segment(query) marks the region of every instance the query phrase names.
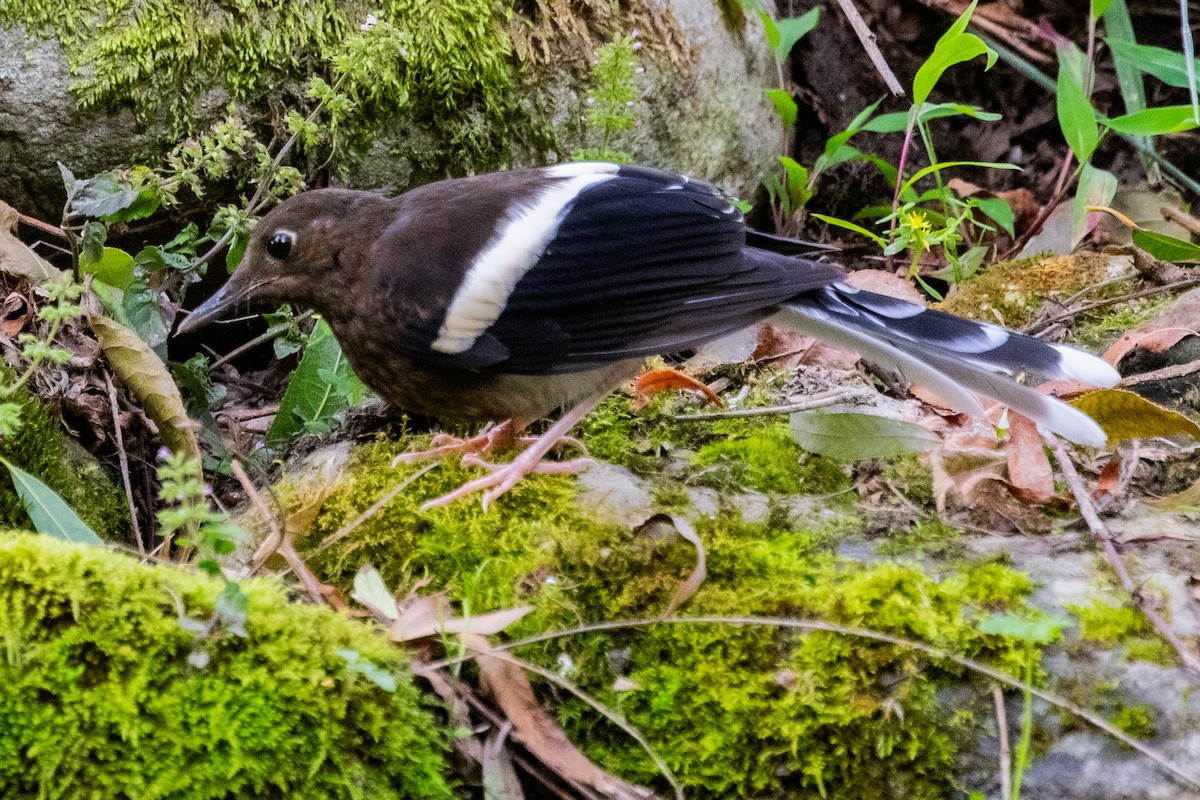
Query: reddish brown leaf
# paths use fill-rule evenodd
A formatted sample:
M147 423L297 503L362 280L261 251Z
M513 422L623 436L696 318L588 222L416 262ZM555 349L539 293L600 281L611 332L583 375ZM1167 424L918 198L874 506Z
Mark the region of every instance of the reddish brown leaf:
M0 334L10 339L16 338L24 329L33 315L33 309L28 299L20 293L14 292L6 297L3 304L2 315L0 315Z
M647 405L654 394L671 390L688 390L701 393L710 403L723 408L723 403L717 395L702 382L674 369L665 368L646 371L638 378L635 385L636 397L632 407L637 411Z
M520 667L508 661L488 654L489 645L483 637L467 634L468 646L478 652L477 660L484 687L513 725L514 737L539 760L560 776L584 785L605 797L623 800L640 800L647 796L645 790L624 782L596 766L571 742L553 718L538 702L528 679Z
M1037 505L1044 504L1054 497L1054 484L1052 468L1036 426L1030 419L1009 410L1009 444L1007 449L1009 481L1016 496L1029 503Z
M1137 348L1153 352L1166 352L1187 336L1196 335L1198 331L1193 327L1166 327L1147 331L1139 329L1127 332L1109 347L1101 358L1116 367L1126 355Z
M1103 466L1095 487L1092 493L1094 499L1099 499L1106 495L1114 495L1119 487L1120 483L1121 466L1122 460L1119 455L1114 455Z

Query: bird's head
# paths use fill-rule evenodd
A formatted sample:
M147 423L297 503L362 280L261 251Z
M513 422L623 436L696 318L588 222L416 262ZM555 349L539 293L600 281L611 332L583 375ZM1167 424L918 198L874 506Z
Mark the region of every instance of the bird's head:
M360 248L364 206L389 203L387 199L373 193L340 189L320 189L303 193L287 200L260 220L251 233L244 256L234 273L220 290L192 312L179 326L178 332L195 330L240 305L292 303L327 313L339 294L337 286L346 284L345 268L356 266L356 259L346 253Z

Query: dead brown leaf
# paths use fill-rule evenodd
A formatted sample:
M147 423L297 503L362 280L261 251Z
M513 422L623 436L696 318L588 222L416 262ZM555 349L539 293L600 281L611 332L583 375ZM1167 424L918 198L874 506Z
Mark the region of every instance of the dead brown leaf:
M62 274L60 270L38 256L14 235L19 215L15 209L0 200L0 271L19 278L24 278L32 285L37 285Z
M1103 466L1092 494L1094 499L1098 500L1107 495L1115 495L1120 487L1120 483L1122 459L1119 455L1114 455Z
M1025 502L1035 505L1044 504L1055 497L1053 471L1035 423L1022 415L1010 410L1009 415L1009 439L1007 451L1009 481L1014 494Z
M636 397L632 405L633 410L637 410L647 406L652 395L671 390L688 390L700 393L712 404L718 407L725 407L719 397L704 383L675 369L666 368L646 371L638 378L635 384Z
M33 308L27 297L17 292L12 292L5 298L2 311L0 311L0 334L10 339L14 339L25 329L33 315Z
M570 781L582 784L612 800L646 800L650 795L646 790L625 782L601 769L592 762L573 744L551 716L538 702L528 678L520 667L508 660L489 654L489 646L486 640L476 635L467 635L468 646L478 652L477 660L484 687L513 725L515 738L547 767Z
M697 550L696 564L689 576L678 588L662 612L659 618L667 618L695 594L706 579L706 550L702 541L691 524L685 518L664 514L656 514L645 522L635 530L635 535L641 533L647 526L666 523Z
M1152 352L1165 352L1186 337L1197 334L1197 323L1191 326L1184 326L1157 328L1151 330L1137 329L1125 333L1105 351L1102 358L1111 365L1118 366L1121 360L1136 348Z
M459 634L483 636L499 633L533 610L532 606L520 606L468 617L454 617L445 591L429 595L409 597L399 610L399 615L388 630L393 641L406 642L440 634Z
M490 732L483 747L482 778L484 796L485 800L524 800L525 795L513 764L511 754L505 743L513 725L506 722L497 730Z

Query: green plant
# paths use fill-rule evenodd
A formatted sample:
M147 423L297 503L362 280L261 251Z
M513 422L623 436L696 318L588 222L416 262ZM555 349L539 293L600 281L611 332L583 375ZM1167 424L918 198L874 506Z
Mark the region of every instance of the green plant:
M1070 619L1046 616L1031 619L1010 614L993 614L980 622L979 629L982 633L996 634L1024 644L1024 658L1022 680L1028 686L1033 684L1040 664L1040 646L1058 640L1063 629L1073 625ZM1032 704L1034 695L1026 689L1024 696L1020 738L1018 742L1012 767L1011 791L1010 800L1019 800L1021 783L1029 761L1033 724Z
M640 123L636 118L634 109L637 98L637 76L645 71L638 63L637 52L642 45L638 38L638 31L634 30L630 35L621 37L598 48L592 64L593 91L588 95L585 116L588 127L600 130L601 140L599 147L583 147L572 151L572 161L608 161L616 163L628 163L633 159L629 153L611 148L613 136Z
M83 288L72 281L69 275L63 274L46 282L41 286L49 302L40 308L35 318L46 325L45 331L37 333L21 333L18 338L21 348L21 358L27 362L23 371L9 379L7 370L0 374L0 435L13 436L21 426L22 404L13 400L14 395L23 389L41 365L47 362L62 364L72 357L69 351L54 345L54 341L63 322L77 317L82 311L77 302Z

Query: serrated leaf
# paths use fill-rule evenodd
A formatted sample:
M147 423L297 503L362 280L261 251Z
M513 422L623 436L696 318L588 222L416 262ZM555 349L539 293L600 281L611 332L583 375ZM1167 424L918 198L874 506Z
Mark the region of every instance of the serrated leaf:
M91 178L75 182L75 191L70 202L70 216L75 217L80 216L98 218L110 217L132 206L139 201L139 192L121 181L111 173L102 173Z
M764 93L773 103L785 127L790 127L795 123L798 112L798 106L789 92L781 89L763 89Z
M1141 229L1135 229L1132 233L1132 240L1133 244L1157 258L1174 263L1200 261L1200 246L1188 241L1182 240L1162 233Z
M67 504L57 493L33 475L18 468L6 459L0 458L0 462L7 468L12 478L13 484L37 532L65 541L86 544L102 545L103 541Z
M916 424L891 418L860 413L813 411L793 413L790 419L790 430L793 439L806 451L843 461L857 461L878 458L887 458L907 453L924 451L937 446L941 440L936 434Z
M100 342L102 350L117 374L138 400L147 415L158 427L163 441L173 452L185 452L199 461L201 456L194 429L194 425L188 417L181 396L164 363L136 333L112 319L101 315L93 315L90 319L90 326Z
M1190 435L1200 441L1200 425L1178 412L1158 405L1129 390L1109 388L1094 390L1072 400L1071 404L1094 419L1108 436L1110 445L1130 439L1164 436Z

